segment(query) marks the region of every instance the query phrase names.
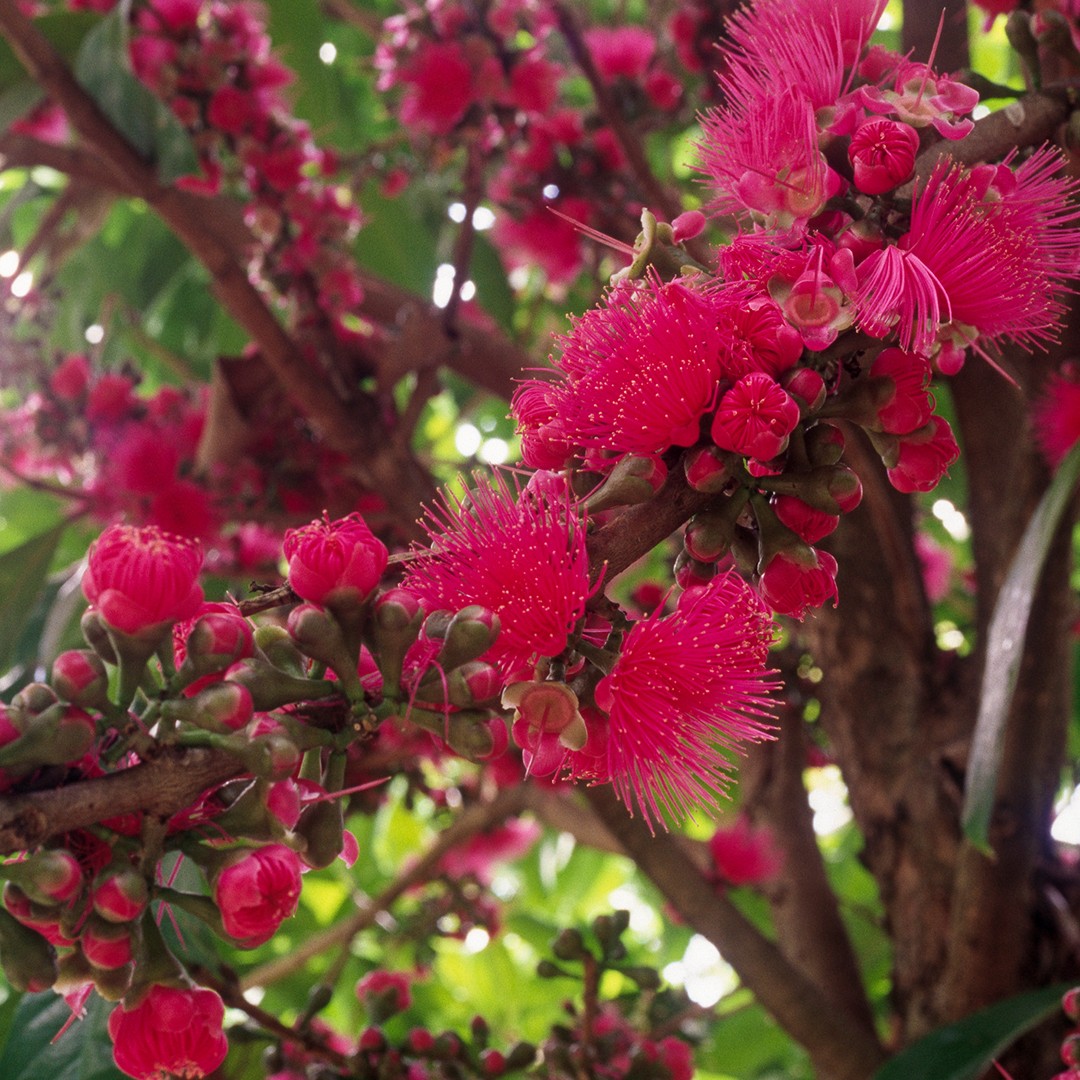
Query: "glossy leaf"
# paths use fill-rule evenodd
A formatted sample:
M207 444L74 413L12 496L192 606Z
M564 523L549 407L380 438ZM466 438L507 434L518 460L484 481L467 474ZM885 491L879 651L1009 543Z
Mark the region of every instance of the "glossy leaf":
M5 668L10 662L35 603L44 585L49 568L66 524L62 522L0 556L0 668Z
M1060 984L1013 997L982 1010L956 1023L932 1032L889 1061L877 1071L873 1080L972 1080L976 1080L1014 1041L1041 1021L1053 1015L1060 1007L1060 999L1072 984Z
M998 597L989 628L980 705L968 767L963 822L964 833L969 841L985 853L990 851L988 835L993 808L1006 724L1023 654L1026 631L1035 593L1052 539L1080 478L1080 447L1079 443L1062 463L1028 524Z
M64 998L50 991L25 995L19 1003L12 1022L12 1030L18 1036L10 1039L0 1055L0 1075L6 1080L91 1080L122 1080L123 1075L113 1063L111 1042L108 1037L105 1024L112 1006L94 994L87 1000L87 1015L56 1039L58 1033L71 1016L71 1011Z

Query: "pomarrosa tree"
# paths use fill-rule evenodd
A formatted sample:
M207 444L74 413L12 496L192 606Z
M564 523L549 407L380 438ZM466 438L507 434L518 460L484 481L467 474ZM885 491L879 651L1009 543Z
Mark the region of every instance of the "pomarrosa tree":
M74 1078L705 1077L863 1079L1079 1076L1080 961L1080 880L1060 804L1075 790L1073 538L1080 410L1073 303L1080 267L1075 101L1080 24L1068 5L889 3L474 0L13 0L0 6L0 277L5 281L0 369L0 878L0 1076Z

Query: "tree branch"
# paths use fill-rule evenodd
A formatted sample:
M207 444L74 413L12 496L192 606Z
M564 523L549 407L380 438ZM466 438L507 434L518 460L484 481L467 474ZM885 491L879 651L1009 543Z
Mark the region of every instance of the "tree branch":
M107 775L37 792L0 796L0 855L28 850L57 835L126 814L141 812L165 818L188 806L203 792L244 771L242 762L231 754L203 749L171 747L164 749L160 758Z

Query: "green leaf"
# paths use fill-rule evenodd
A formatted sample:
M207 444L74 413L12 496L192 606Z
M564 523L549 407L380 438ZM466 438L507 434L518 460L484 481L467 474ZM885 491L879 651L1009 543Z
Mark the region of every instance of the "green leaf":
M49 992L25 995L19 1004L11 1027L18 1037L10 1039L0 1056L0 1075L6 1080L41 1080L42 1076L54 1080L123 1080L123 1075L113 1063L111 1044L105 1026L112 1006L95 994L88 1000L86 1017L75 1023L56 1041L52 1042L72 1013L62 996Z
M989 628L984 672L979 709L968 768L963 823L965 837L980 850L990 853L988 835L1003 747L1005 728L1021 662L1028 621L1036 589L1051 541L1080 477L1080 447L1079 443L1063 461L1029 523L999 594Z
M137 79L130 69L128 57L128 26L125 14L126 5L121 5L86 35L75 59L74 74L81 85L95 100L112 123L142 156L157 163L160 178L165 184L179 176L197 171L198 164L192 140L172 112Z
M873 1080L910 1080L916 1076L921 1080L976 1080L1007 1047L1038 1023L1058 1012L1062 995L1073 986L1070 982L1031 991L992 1005L954 1024L933 1031L883 1065L875 1074Z
M43 587L53 556L67 524L61 523L27 541L18 547L0 556L0 671L6 668L20 639L23 628ZM6 1075L0 1069L0 1076Z

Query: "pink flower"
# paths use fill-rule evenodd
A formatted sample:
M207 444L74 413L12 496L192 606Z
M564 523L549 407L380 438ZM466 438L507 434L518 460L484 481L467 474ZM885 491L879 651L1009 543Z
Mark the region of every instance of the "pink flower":
M813 561L795 558L783 551L774 555L763 572L759 586L763 599L774 612L801 619L809 608L819 607L831 598L836 601L837 596L836 575L838 567L835 558L827 552L812 549Z
M924 356L889 347L878 354L871 365L870 374L873 378L886 378L893 384L893 396L879 408L877 415L883 431L893 434L907 434L929 423L936 402L927 388L931 375L930 363Z
M127 634L135 634L148 628L176 622L193 616L204 599L198 579L202 561L202 547L195 541L170 535L153 526L142 528L124 525L112 525L90 546L87 569L81 582L84 594L108 625Z
M601 77L606 83L620 77L639 81L648 68L656 49L656 40L651 32L641 26L622 26L618 27L594 27L585 31L584 38Z
M919 135L910 125L888 120L875 120L864 124L856 130L849 145L848 155L854 170L855 186L865 194L876 195L889 191L908 180L913 173L915 157L919 146Z
M726 786L730 764L725 756L745 741L755 742L770 737L768 692L774 688L765 665L773 631L767 610L741 578L732 573L714 577L708 586L684 592L674 613L662 618L658 612L633 624L612 671L597 684L595 699L608 716L605 768L600 773L609 777L620 799L631 809L636 805L649 822L661 821L665 813L676 819L686 816L695 805L709 807Z
M301 891L301 866L299 856L291 849L281 844L272 844L233 855L214 877L213 888L214 899L221 911L223 925L227 933L245 947L254 947L266 941L276 932L282 921L294 914Z
M792 88L768 94L740 92L740 96L731 98L723 111L711 110L701 116L702 140L697 146L701 167L713 183L716 193L713 208L720 214L742 213L772 229L787 230L804 223L821 211L829 193L828 168L818 145L814 108L808 99Z
M610 291L604 304L577 318L570 334L562 339L563 353L555 362L565 377L563 384L551 384L548 399L554 407L563 439L583 447L590 462L631 454L644 455L662 453L672 446L690 446L699 440L701 419L714 403L725 354L730 353L738 363L748 362L748 355L766 334L741 324L731 310L749 295L743 286L704 290L679 279L665 284L652 277L643 282L625 284Z
M906 493L931 491L947 472L949 466L957 460L960 452L949 424L940 417L934 415L925 427L901 437L898 458L895 465L887 470L888 479L895 489Z
M965 337L1008 338L1029 345L1054 337L1063 311L1059 295L1067 278L1075 272L1079 210L1069 202L1078 182L1057 176L1063 160L1059 151L1044 146L1013 171L1006 166L983 166L969 171L943 161L913 198L910 230L895 247L869 256L859 267L859 322L869 333L884 333L892 321L897 321L901 347L928 355L941 322L951 321L966 332ZM885 274L885 260L897 265Z
M1033 410L1033 420L1036 440L1046 459L1052 466L1057 467L1080 438L1080 382L1055 374L1048 381Z
M185 1080L196 1080L212 1073L224 1060L229 1046L223 1031L224 1007L219 996L213 991L199 988L181 989L156 983L133 1009L120 1004L112 1012L108 1021L108 1031L114 1045L114 1061L123 1072L137 1080L162 1080L166 1077L181 1077Z
M787 447L789 436L798 424L800 417L798 404L774 379L763 373L753 373L742 378L722 398L711 427L711 436L716 445L744 456L766 461L775 457Z
M709 849L719 881L733 885L757 885L768 881L777 875L782 867L783 857L769 828L754 828L745 815L740 815L732 826L718 828L709 841Z
M377 586L388 561L388 550L375 536L359 514L355 513L331 522L327 516L300 528L287 530L282 546L288 563L288 583L298 595L312 603L323 605L344 601L363 602Z
M516 496L501 473L490 487L484 480L469 492L467 503L446 496L424 524L433 542L430 549L417 551L406 572L403 587L418 597L426 609L456 611L475 603L495 613L502 629L484 657L507 672L534 663L538 656L555 656L565 648L569 636L582 616L590 587L584 533L565 496L527 492Z
M473 71L460 42L453 41L441 42L425 41L405 69L400 72L400 80L407 86L400 106L399 115L402 124L433 134L447 134L461 120L474 98Z
M450 849L440 862L440 869L450 877L457 878L472 875L482 882L490 884L495 866L500 863L516 860L528 852L542 833L542 829L535 821L513 818L500 827L484 832L475 834L466 843Z
M492 236L500 256L508 270L538 268L544 273L549 283L557 285L570 284L582 269L581 235L575 225L554 213L544 203L518 219L503 213L497 214ZM550 206L576 221L587 224L592 215L591 206L583 199L568 197Z
M808 544L813 544L834 531L839 523L839 516L814 508L795 496L781 495L774 498L772 505L778 519Z
M72 402L78 402L87 391L90 383L91 371L89 362L86 356L79 354L68 355L49 377L49 386L55 396L62 400Z

